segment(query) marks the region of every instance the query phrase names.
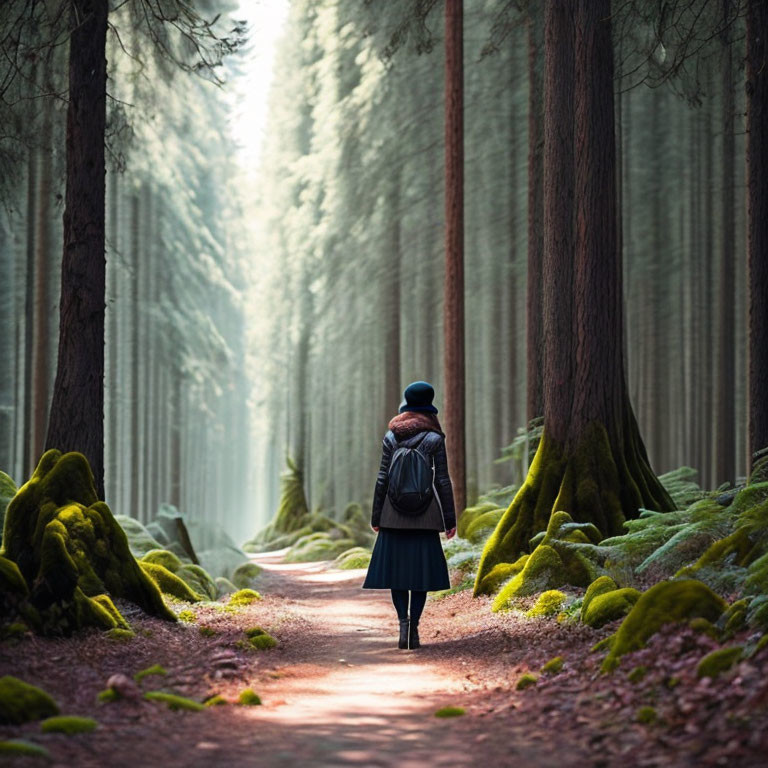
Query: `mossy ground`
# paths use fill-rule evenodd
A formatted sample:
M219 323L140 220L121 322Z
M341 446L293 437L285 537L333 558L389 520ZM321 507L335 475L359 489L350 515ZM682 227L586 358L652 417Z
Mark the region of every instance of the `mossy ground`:
M98 727L98 723L94 718L67 715L65 716L54 716L46 719L41 722L41 731L44 733L61 733L69 735L89 732L94 730Z
M182 696L161 691L151 691L144 694L144 698L149 701L155 701L163 703L170 709L175 711L178 710L201 711L205 708L204 704Z
M59 707L51 696L40 688L9 674L0 678L0 723L19 724L59 714Z

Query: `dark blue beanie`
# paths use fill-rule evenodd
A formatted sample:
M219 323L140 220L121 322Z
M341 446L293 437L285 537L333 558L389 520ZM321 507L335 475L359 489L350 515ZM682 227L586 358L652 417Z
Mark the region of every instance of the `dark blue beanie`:
M438 413L438 409L431 403L434 397L434 388L428 383L424 381L417 381L408 385L404 391L404 398L399 408L400 414L407 411L414 412Z

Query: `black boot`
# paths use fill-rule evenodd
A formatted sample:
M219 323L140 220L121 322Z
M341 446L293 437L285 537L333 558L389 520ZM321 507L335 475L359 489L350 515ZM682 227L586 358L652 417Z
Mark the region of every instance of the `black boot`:
M418 622L411 621L410 624L409 630L408 647L411 649L416 649L420 647L420 644L418 632Z
M405 619L400 619L400 633L398 645L399 649L408 649L409 625L409 619Z

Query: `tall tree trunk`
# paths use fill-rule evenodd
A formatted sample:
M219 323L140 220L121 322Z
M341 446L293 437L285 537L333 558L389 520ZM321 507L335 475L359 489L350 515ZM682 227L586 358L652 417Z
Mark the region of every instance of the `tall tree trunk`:
M464 304L463 244L464 240L463 191L464 159L463 134L463 0L446 0L445 85L445 102L446 234L446 259L444 296L445 370L445 419L448 460L457 512L459 515L466 505L465 404Z
M104 366L105 232L105 171L104 152L106 88L106 38L108 7L106 0L72 0L73 30L70 37L69 100L67 115L67 170L64 223L58 363L45 448L81 451L90 462L99 498L103 498L103 388Z
M747 12L747 76L746 80L747 174L747 194L748 240L747 244L749 307L749 331L748 410L749 414L748 467L751 473L754 453L768 446L768 303L765 299L768 295L768 141L768 47L768 0L749 0Z
M543 372L544 412L545 428L551 437L561 443L566 439L572 404L574 351L571 345L571 332L574 322L572 294L574 248L574 182L573 125L574 85L573 8L570 2L551 1L545 5L545 61L544 112L547 118L544 124L544 153L543 178L544 194L543 301L545 354Z
M23 434L23 447L22 468L25 479L32 474L39 456L34 456L33 445L33 400L32 396L33 384L34 319L35 246L36 230L35 226L37 201L38 166L37 161L39 151L31 146L28 151L27 174L26 223L26 266L24 282L24 335L23 368L24 373L22 430Z
M735 114L734 89L732 66L732 49L728 24L732 13L732 0L723 0L723 20L726 25L722 34L723 56L722 82L723 88L723 116L722 173L723 178L722 229L722 244L719 287L719 311L720 319L717 343L718 352L717 359L716 436L715 485L728 481L734 484L736 475L735 454L735 288L735 205L734 186L735 152L734 118Z
M31 458L35 465L43 452L48 415L50 368L49 354L50 336L50 308L51 250L52 245L51 230L53 192L52 163L52 105L43 103L41 138L40 166L37 190L38 200L35 213L36 225L34 268L34 313L28 319L33 322L34 331L32 373L32 391L28 393L32 400L32 435Z
M129 514L142 522L147 522L146 509L141 505L140 494L140 487L141 468L139 459L140 447L140 424L141 402L139 394L139 376L141 355L140 344L140 274L142 270L140 249L141 235L141 187L131 195L131 221L130 230L131 272L130 336L131 340L129 364L130 370L130 429L129 440L130 492Z
M498 562L512 562L525 549L532 535L545 528L553 511L565 510L576 520L593 522L605 536L619 534L625 518L636 516L640 507L661 510L673 509L673 503L651 470L629 400L624 374L621 257L617 234L617 210L612 46L610 19L610 0L574 0L547 11L548 26L562 21L562 27L548 27L546 39L556 44L546 55L563 55L568 25L560 14L573 8L575 34L574 187L576 218L572 294L574 323L562 342L574 350L573 386L546 391L545 414L564 414L568 424L558 421L551 434L547 423L528 477L484 547L475 584L475 595L487 589L484 578ZM567 135L567 127L548 128L547 132ZM545 169L549 151L560 144L546 145ZM545 287L545 295L555 295L550 286ZM553 344L552 353L561 351ZM557 116L548 112L547 120Z
M384 396L382 412L382 428L386 425L399 404L404 384L401 380L400 349L401 329L401 310L400 301L401 279L401 261L400 244L401 232L400 173L392 173L391 184L388 200L388 219L389 241L385 259L385 277L388 287L385 297L385 305L383 309L383 322L385 334L384 387Z
M528 131L528 238L526 324L527 378L526 390L527 414L528 421L543 414L543 356L542 273L544 238L543 210L544 206L544 174L543 161L545 137L544 116L544 89L542 80L544 40L544 13L539 3L531 3L529 7L528 30L529 108ZM566 79L568 70L564 70L561 75Z

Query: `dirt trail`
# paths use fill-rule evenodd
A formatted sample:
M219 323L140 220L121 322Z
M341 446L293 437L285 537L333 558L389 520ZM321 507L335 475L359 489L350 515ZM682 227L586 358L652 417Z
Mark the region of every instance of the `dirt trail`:
M310 623L311 643L307 643L308 654L302 661L280 666L280 676L260 685L264 705L252 714L264 727L269 723L289 734L281 751L263 757L263 765L293 765L308 759L316 766L354 764L407 768L425 765L465 766L476 762L472 744L455 736L455 720L434 718L434 710L456 700L456 694L464 690L467 681L448 672L438 660L429 658L424 649L401 650L396 647L398 629L397 618L387 590L361 590L365 570L343 571L330 569L328 563L281 564L281 552L257 555L253 559L268 572L269 592L291 599L291 609L298 611Z

